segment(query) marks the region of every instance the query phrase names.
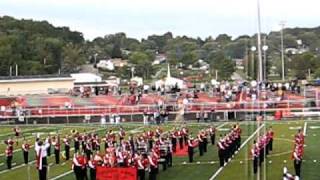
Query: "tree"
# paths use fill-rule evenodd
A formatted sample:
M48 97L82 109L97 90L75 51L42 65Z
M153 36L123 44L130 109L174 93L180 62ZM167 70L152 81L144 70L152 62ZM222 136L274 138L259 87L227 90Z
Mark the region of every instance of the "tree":
M220 80L226 80L230 79L235 70L235 64L231 59L227 58L226 57L222 51L218 51L220 52L212 52L209 56L207 60L208 61L209 61L211 68L213 71L214 73L217 69L219 77Z
M289 67L291 70L293 76L298 78L299 79L305 79L307 75L309 70L312 72L314 72L317 67L317 64L315 56L311 53L303 53L305 54L300 54L293 57L290 63L288 63Z
M151 56L147 54L142 52L134 52L130 54L129 58L129 62L133 64L134 64L135 72L136 75L145 78L143 79L148 79L153 71L152 62Z
M74 46L73 44L69 44L63 48L63 61L62 72L65 73L72 73L77 72L80 70L80 66L85 63L85 57L80 47Z
M122 53L120 47L120 45L119 44L115 44L113 47L111 54L111 58L122 58Z

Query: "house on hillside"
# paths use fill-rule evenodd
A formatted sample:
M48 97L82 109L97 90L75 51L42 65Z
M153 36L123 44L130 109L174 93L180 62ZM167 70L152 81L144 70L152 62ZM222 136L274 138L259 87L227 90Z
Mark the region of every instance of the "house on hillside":
M114 58L116 59L100 60L96 67L104 70L114 71L116 67L117 68L120 68L128 65L128 61L127 60L123 60L119 58Z
M153 61L152 65L156 65L166 62L167 57L166 56L165 54L157 54L155 57L154 61Z

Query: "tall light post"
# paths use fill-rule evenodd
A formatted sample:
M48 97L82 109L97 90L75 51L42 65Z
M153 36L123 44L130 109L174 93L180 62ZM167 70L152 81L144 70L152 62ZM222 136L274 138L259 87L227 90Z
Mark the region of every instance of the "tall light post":
M285 70L284 65L285 67L284 58L284 44L283 31L285 24L285 22L283 21L280 22L281 29L280 33L281 37L281 54L282 70L282 81L286 80L285 79Z
M264 51L263 58L264 56L263 61L263 69L264 71L263 76L263 80L267 80L267 54L268 46L266 44L266 37L264 37L264 45L262 47L263 53Z
M255 51L258 49L254 46L252 46L250 50L251 50L251 63L250 61L251 65L251 75L253 79L254 77L254 69L256 68L254 66L255 62L254 64L255 55L254 57Z
M98 53L95 53L94 56L94 65L98 64L97 63L97 59Z
M259 71L258 74L258 81L262 81L263 79L263 73L262 58L261 41L261 26L260 9L260 0L257 0L257 8L258 24L258 28L257 41L258 57L259 62L258 60L259 67L258 70Z

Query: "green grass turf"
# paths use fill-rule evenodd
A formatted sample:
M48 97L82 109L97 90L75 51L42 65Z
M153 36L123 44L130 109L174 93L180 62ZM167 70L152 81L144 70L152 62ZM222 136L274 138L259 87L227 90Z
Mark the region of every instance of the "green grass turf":
M293 147L293 136L297 130L290 130L289 127L304 127L304 121L299 122L267 123L265 129L272 125L275 132L274 150L266 161L272 161L272 163L263 163L261 171L261 179L281 179L283 166L287 166L290 172L294 173L291 157L291 151ZM174 157L173 161L174 166L163 172L161 164L158 179L163 180L171 179L176 180L190 180L194 179L201 180L209 179L219 168L216 144L215 146L209 145L207 153L200 158L198 149L195 149L194 164L184 163L189 161L187 157ZM320 122L308 122L305 152L304 157L305 161L302 166L302 175L304 179L312 180L319 179L317 173L320 168L320 159L318 149L320 145L318 139L320 135L320 129L310 129L310 126L320 126ZM228 180L231 179L256 179L252 171L252 163L249 153L252 143L253 138L247 144L223 170L216 179ZM0 166L0 179L15 179L28 180L28 175L32 180L37 178L37 171L32 163L29 168L25 166L2 173L1 172L6 169L5 165ZM71 170L71 162L66 162L62 159L60 165L55 165L53 155L48 160L51 164L48 177L52 178L67 172ZM240 125L243 130L242 137L242 143L256 130L257 126L254 122L242 122ZM101 128L98 126L79 126L75 127L61 126L52 126L61 130L61 134L66 134L70 133L71 129L83 130L96 129ZM189 125L190 131L195 135L201 129L208 125L203 124L198 125ZM22 153L17 151L14 155L14 161L18 165L22 164ZM220 133L224 134L226 129L230 128L231 123L226 123L218 133L217 140ZM60 178L62 180L71 180L75 179L74 174L70 173ZM131 125L124 125L126 130L131 130L139 127L141 124ZM169 124L161 127L166 131L173 129L176 125ZM155 129L156 126L148 126L138 129L141 131L151 129ZM100 135L104 134L106 128L98 131ZM5 158L0 156L0 163L4 162ZM0 135L9 132L8 131L0 131ZM34 159L34 153L30 152L30 156ZM116 131L119 127L112 127ZM317 159L317 164L312 161ZM285 159L288 163L283 163Z
M260 171L260 179L281 179L284 165L286 166L290 173L294 174L293 161L291 158L293 147L293 143L294 135L298 131L295 129L290 129L290 127L304 127L304 121L299 121L295 122L288 122L280 124L272 123L266 123L266 128L271 125L275 133L275 138L273 148L273 152L267 157L265 161L262 165ZM250 149L253 142L253 138L240 152L222 171L217 178L222 180L237 179L257 179L258 175L254 175L253 172L252 162L250 154ZM309 180L315 180L319 179L319 175L317 176L316 174L319 169L319 156L317 153L317 148L319 148L319 141L315 138L319 137L319 130L311 130L307 128L306 146L304 158L306 161L302 165L302 178ZM320 123L309 122L307 126L308 128L310 124L315 124L320 126ZM316 158L317 163L312 162ZM313 136L314 133L317 136Z

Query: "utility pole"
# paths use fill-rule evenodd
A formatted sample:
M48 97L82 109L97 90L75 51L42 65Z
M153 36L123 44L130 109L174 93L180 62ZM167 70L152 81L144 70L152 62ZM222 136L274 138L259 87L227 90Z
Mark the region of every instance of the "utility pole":
M281 54L282 70L282 81L286 80L285 79L285 70L284 65L285 67L284 58L284 43L283 32L285 24L285 21L281 21L280 23L281 29L280 33L281 35Z

